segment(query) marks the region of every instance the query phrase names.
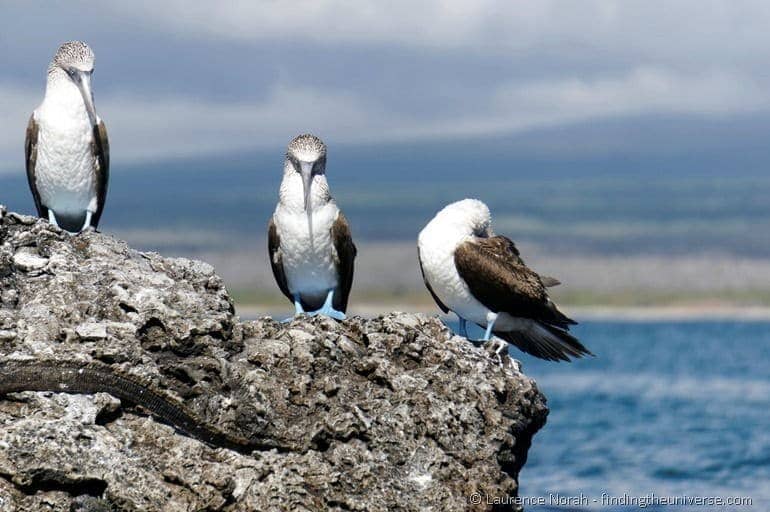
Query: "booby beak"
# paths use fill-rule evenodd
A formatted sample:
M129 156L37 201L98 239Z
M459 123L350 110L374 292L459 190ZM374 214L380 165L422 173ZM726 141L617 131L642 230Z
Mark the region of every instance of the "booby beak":
M97 122L97 118L93 98L91 87L91 72L77 70L73 70L70 75L80 91L92 126L96 126Z
M306 162L302 161L300 164L301 170L300 170L302 178L304 197L304 207L306 211L309 211L311 186L313 177L313 168L314 162Z

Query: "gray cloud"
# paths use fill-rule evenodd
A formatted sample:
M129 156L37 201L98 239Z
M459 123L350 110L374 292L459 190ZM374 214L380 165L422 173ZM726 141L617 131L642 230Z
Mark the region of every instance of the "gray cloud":
M707 3L697 0L682 0L677 2L601 0L545 0L537 3L488 0L469 2L462 0L432 0L416 3L408 0L347 2L343 0L307 0L284 2L242 0L217 4L170 0L160 4L146 0L130 3L106 2L106 8L182 34L248 41L277 40L332 42L378 43L480 51L504 52L547 47L566 49L601 48L607 53L619 52L635 56L664 54L689 61L721 55L747 56L746 50L756 50L758 43L767 41L767 27L770 20L770 5L759 0L736 2L728 0L714 0ZM754 54L756 61L762 56Z
M352 143L505 134L602 119L647 115L683 115L722 118L749 113L766 113L770 104L770 86L763 59L769 40L770 7L761 2L612 2L608 1L515 3L509 2L341 2L337 1L192 3L179 1L139 2L12 4L0 7L3 19L15 19L0 36L10 63L0 71L0 171L21 170L24 127L30 112L42 99L45 66L59 41L77 37L90 41L97 53L96 103L111 132L116 163L264 147L282 144L299 131L316 131L331 141ZM31 37L29 26L42 27L41 37Z

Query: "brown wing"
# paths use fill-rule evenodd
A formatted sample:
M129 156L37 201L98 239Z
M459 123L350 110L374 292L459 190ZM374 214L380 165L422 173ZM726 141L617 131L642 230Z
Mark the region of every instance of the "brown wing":
M418 259L422 276L424 283L428 290L431 295L438 306L445 314L449 313L449 309L438 297L432 288L425 275L421 258L419 247L418 248Z
M277 232L276 225L271 217L268 227L268 249L270 262L273 274L281 292L293 302L294 299L288 287L287 281L282 262L282 255L280 249L280 238Z
M337 259L336 263L339 280L337 288L334 294L333 306L337 311L346 312L348 300L352 286L354 271L354 260L357 254L357 250L353 242L349 225L344 215L340 212L331 229L331 236L333 244L337 254Z
M31 114L26 132L25 147L25 151L26 169L28 181L33 197L38 214L41 217L48 218L47 208L42 205L36 182L35 170L37 155L38 133L38 125L34 118L34 114Z
M97 168L95 169L97 198L97 211L93 214L92 221L93 228L97 227L104 209L108 187L109 175L109 144L106 127L101 119L93 130L93 134L92 151L94 155Z
M562 327L575 323L561 313L549 299L545 287L537 273L528 268L520 257L514 243L505 236L488 237L462 243L455 251L455 263L460 276L467 284L471 292L481 303L494 312L506 312L518 317L528 318Z

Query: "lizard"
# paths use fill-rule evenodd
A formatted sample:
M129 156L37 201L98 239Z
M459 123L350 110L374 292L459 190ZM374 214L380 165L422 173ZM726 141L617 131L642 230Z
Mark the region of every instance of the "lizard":
M10 393L25 391L41 391L60 392L72 394L91 394L99 392L105 392L127 403L140 406L148 411L152 417L173 427L182 433L212 446L226 448L248 454L255 450L277 448L264 442L259 442L226 432L219 428L208 423L183 403L156 389L153 385L101 363L87 363L48 361L0 361L0 397Z

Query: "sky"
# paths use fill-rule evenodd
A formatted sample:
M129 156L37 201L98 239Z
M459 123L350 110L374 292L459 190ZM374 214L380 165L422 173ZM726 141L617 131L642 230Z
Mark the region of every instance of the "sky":
M770 126L770 30L770 3L758 1L715 0L645 1L400 1L242 1L220 2L147 1L3 2L0 6L0 120L0 173L23 172L23 136L29 115L44 97L46 66L61 42L77 38L90 43L97 57L93 88L97 109L109 129L113 163L121 165L282 147L297 133L313 131L331 145L442 141L466 142L490 137L546 135L549 149L570 153L612 150L613 145L644 151L691 145L694 149L748 136L764 147L756 128ZM587 141L595 126L607 127Z

